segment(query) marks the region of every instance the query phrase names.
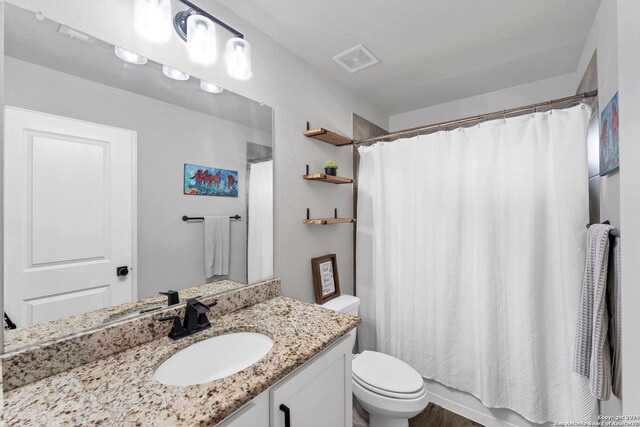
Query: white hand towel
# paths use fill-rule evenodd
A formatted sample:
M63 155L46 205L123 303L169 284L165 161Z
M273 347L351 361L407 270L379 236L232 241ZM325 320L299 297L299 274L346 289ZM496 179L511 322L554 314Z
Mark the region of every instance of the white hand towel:
M228 275L229 267L229 252L230 248L229 233L229 228L230 220L228 216L206 216L204 219L204 259L205 277L208 278L215 276Z

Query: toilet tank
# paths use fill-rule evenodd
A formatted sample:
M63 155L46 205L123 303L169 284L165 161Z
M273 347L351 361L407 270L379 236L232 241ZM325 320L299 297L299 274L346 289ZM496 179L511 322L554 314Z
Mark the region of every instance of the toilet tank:
M331 310L337 311L355 316L358 316L360 301L357 297L349 295L342 295L323 304L322 307ZM356 330L355 328L348 333L351 342L352 352L356 355Z
M359 310L360 301L357 297L349 295L342 295L328 301L321 306L324 308L348 314L355 316L358 316Z

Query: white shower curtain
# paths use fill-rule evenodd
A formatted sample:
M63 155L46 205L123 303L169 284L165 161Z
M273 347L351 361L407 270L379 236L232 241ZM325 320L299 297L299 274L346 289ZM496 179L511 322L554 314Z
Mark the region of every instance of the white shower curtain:
M273 274L273 161L258 162L250 165L249 179L248 226L248 283L253 283L262 279L271 278Z
M596 400L590 395L586 379L572 372L571 366L585 250L584 245L588 212L586 137L590 108L579 106L568 109L489 122L477 126L359 148L361 156L358 180L357 287L364 323L359 329L359 349L376 349L406 361L427 378L475 395L488 407L510 408L533 422L591 420L596 414Z

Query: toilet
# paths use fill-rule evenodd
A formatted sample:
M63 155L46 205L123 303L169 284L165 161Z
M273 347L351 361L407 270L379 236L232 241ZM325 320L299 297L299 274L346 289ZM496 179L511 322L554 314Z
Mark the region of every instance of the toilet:
M354 354L352 366L352 380L353 394L357 400L369 414L369 427L408 427L408 419L422 412L428 403L427 393L423 379L417 371L403 361L389 355L372 351L365 351L360 354ZM360 301L356 296L342 295L323 304L323 308L358 316ZM356 330L349 331L349 338L355 353Z

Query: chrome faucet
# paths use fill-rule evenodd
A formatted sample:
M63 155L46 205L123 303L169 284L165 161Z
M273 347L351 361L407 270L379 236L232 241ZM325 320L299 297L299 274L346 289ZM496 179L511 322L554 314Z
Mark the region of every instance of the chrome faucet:
M168 336L173 339L177 339L185 337L197 332L212 327L206 313L210 311L210 307L217 305L217 301L207 305L193 298L186 301L185 313L183 321L181 322L180 317L176 315L159 318L158 321L173 321L173 326Z

